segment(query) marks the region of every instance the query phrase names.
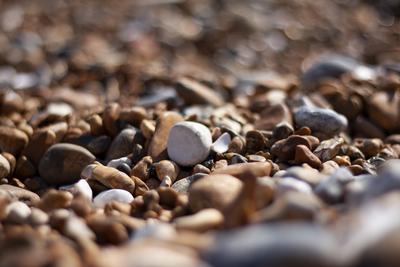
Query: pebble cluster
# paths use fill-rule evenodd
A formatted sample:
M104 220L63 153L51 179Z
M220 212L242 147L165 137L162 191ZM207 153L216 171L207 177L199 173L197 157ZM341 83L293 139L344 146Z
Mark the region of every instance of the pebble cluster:
M15 83L6 82L5 70L0 67L0 267L70 267L146 267L150 266L237 267L258 266L281 267L347 267L400 266L400 96L400 63L369 65L348 56L331 55L318 57L298 75L239 73L225 60L229 73L202 73L199 61L192 65L196 74L168 73L154 57L169 63L171 46L184 41L194 45L180 50L176 59L192 60L191 48L206 46L195 39L198 25L182 14L176 18L176 10L190 10L189 4L176 4L176 9L166 8L156 16L142 13L154 20L167 17L157 27L168 28L159 48L155 46L151 34L143 38L146 26L132 23L133 31L121 31L119 37L131 40L119 45L120 50L131 49L136 61L129 61L92 35L81 39L88 46L76 56L73 43L62 51L57 50L71 33L66 26L54 32L46 28L43 46L46 55L58 54L48 60L52 64L52 81L26 86L31 80L21 74ZM230 6L229 20L219 21L217 34L207 32L204 25L204 38L218 49L218 37L231 22L232 31L254 29L261 17L248 15L248 25L234 19L250 12L237 3ZM371 13L359 9L355 20L373 32ZM24 36L32 46L24 47L32 65L36 62L33 54L36 37ZM12 51L8 59L19 72L25 65L16 63L22 54ZM104 8L102 34L106 33L113 24ZM252 58L243 45L237 53L242 63ZM302 38L295 28L286 29L288 36ZM262 50L259 43L252 39L250 51ZM207 5L194 4L192 8L202 13ZM156 1L136 1L142 5L157 5ZM90 11L86 11L87 17L73 20L92 20ZM11 24L0 19L0 27ZM19 10L12 10L10 17L15 17ZM0 38L0 47L9 39ZM305 13L311 9L298 7ZM178 69L178 62L174 62L173 69ZM68 64L59 58L69 58ZM227 51L219 51L223 58Z

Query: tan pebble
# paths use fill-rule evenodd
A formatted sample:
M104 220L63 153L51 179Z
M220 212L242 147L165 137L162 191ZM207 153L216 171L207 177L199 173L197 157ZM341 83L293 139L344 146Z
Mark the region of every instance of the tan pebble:
M330 175L335 172L335 170L339 168L340 166L334 161L330 160L328 161L327 161L322 164L321 173L323 174Z
M237 137L234 137L228 147L228 152L235 153L242 153L245 147L245 142L241 137L235 136Z
M351 165L350 158L347 156L335 156L332 160L336 162L339 166L349 166Z
M157 121L155 131L148 148L148 154L156 161L162 160L167 158L167 144L170 131L175 124L182 121L183 117L179 114L175 112L164 112Z
M157 190L158 194L160 198L159 201L160 205L165 206L169 208L174 208L176 205L178 194L175 190L169 187L159 187Z
M260 155L256 155L252 154L253 155L247 155L246 157L249 161L250 162L265 162L266 160L266 158Z
M45 193L42 197L40 202L38 206L41 209L47 212L55 209L66 208L70 205L73 198L73 196L70 192L66 191L59 191L52 189L51 189Z
M7 178L11 171L11 167L9 162L4 156L0 154L0 178Z
M135 126L139 126L143 120L147 117L147 113L145 108L141 107L133 107L131 108L126 108L122 109L120 113L119 120L123 121Z
M55 143L59 143L65 136L67 132L69 127L67 123L65 122L56 122L58 123L54 123L40 129L40 131L45 131L50 130L54 132L56 136L56 138Z
M193 174L198 173L202 173L209 174L211 172L210 169L209 169L203 165L199 164L198 164L194 166L193 170Z
M173 182L174 182L179 174L180 170L179 166L175 163L173 161L167 160L163 160L161 161L153 164L153 166L154 166L159 180L162 181L165 176L169 176L172 181Z
M14 198L21 201L26 202L30 205L35 205L38 201L39 203L40 198L36 193L14 186L6 184L2 184L4 185L0 185L0 194L4 194L10 197L10 198Z
M220 169L224 168L228 166L228 164L227 160L223 159L224 160L219 160L216 162L215 163L213 169L214 170Z
M255 153L259 151L263 150L266 144L266 141L263 135L260 131L254 130L253 130L246 133L246 152L249 153Z
M308 164L312 167L317 169L321 166L321 162L319 158L313 154L307 146L301 145L299 145L296 147L294 163L295 162L297 164L307 163Z
M250 170L258 177L267 176L269 176L271 172L272 166L270 162L252 162L250 163L242 163L238 164L230 165L224 168L215 169L212 173L213 174L226 174L231 175L236 177L240 177L242 175L247 171Z
M98 239L103 240L108 243L116 245L124 242L128 240L129 236L126 228L120 223L110 218L104 216L94 215L87 218L87 224L90 228L96 235Z
M102 118L103 120L103 125L105 129L110 136L116 136L118 132L118 128L117 121L119 117L120 113L120 108L119 104L115 103L111 103L113 104L110 104L104 109Z
M242 182L236 178L230 175L222 174L212 174L194 182L189 189L189 205L192 211L196 212L203 209L210 208L214 208L222 211L231 204L238 195L242 187Z
M150 167L153 162L152 158L149 156L145 156L147 157L143 157L132 169L131 172L131 176L136 176L140 178L141 180L146 181L149 177L149 171L148 171Z
M161 180L160 187L171 187L172 183L173 183L170 177L168 176L163 176L165 177Z
M138 196L143 195L147 190L148 192L149 188L144 181L140 179L141 178L135 176L131 176L131 179L134 181L135 185L135 192L134 196Z
M372 157L378 154L383 147L384 145L382 140L375 138L371 139L355 139L354 141L354 145L361 150L364 155L368 158Z
M23 149L28 143L28 135L22 131L15 128L13 128L5 126L0 126L0 150L4 152L8 152L14 155L15 156L19 155Z
M123 189L133 194L135 193L135 184L133 180L126 174L114 168L105 166L99 163L89 164L82 172L80 176L84 179L91 180L95 180L99 182L109 188L116 189Z
M216 209L208 208L210 209L204 209L195 214L178 218L173 221L173 225L179 230L186 230L200 232L204 232L209 230L216 229L221 226L224 222L224 217L221 212Z
M105 130L103 125L103 121L102 117L97 114L93 114L88 118L88 122L90 126L90 129L91 135L95 136L99 136L105 133Z
M4 152L0 154L7 160L10 165L10 170L9 175L12 175L14 172L16 165L16 158L11 154L7 152Z
M146 139L150 139L153 135L155 131L155 122L151 120L146 120L146 119L141 122L140 127L141 132Z
M362 166L358 165L351 165L347 167L352 173L354 175L359 175L365 172L364 171L364 170Z

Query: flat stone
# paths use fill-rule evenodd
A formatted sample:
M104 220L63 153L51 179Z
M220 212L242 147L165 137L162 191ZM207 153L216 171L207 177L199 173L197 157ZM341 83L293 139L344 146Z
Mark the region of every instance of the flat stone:
M298 145L296 148L295 153L295 157L294 162L297 164L307 163L308 164L312 167L318 169L321 165L321 161L317 156L313 154L307 146L303 145Z
M115 201L125 203L131 203L134 199L134 198L131 193L125 190L121 189L111 189L102 192L96 196L93 200L94 205L99 208L104 208L105 205L110 202Z
M177 123L182 121L183 117L179 114L175 112L164 112L157 121L155 131L148 148L148 155L151 156L154 161L158 161L167 158L167 148L168 138L170 134L171 128Z
M302 126L307 126L314 132L322 133L328 137L332 137L337 134L346 129L348 125L347 119L343 115L339 114L334 111L330 109L326 109L306 106L303 106L296 111L294 115L296 124L301 127Z
M192 166L203 161L208 157L212 143L212 139L211 134L208 128L202 124L194 122L185 121L175 124L171 130L168 139L168 143L167 148L169 157L174 161L180 165L185 166Z
M216 174L212 174L196 181L189 189L189 205L192 211L196 212L203 209L210 208L214 208L219 210L223 212L223 210L232 204L232 203L238 195L242 187L242 182L236 178L230 175L221 174L217 175Z
M306 137L298 135L292 135L288 137L288 138L280 140L274 143L274 144L271 148L271 154L277 157L280 161L285 162L291 160L295 158L296 147L300 145L303 145L310 149L311 145L309 141Z
M39 173L46 182L52 185L57 185L70 184L76 182L80 179L80 175L83 169L88 165L94 162L95 158L89 151L82 147L71 144L56 144L49 148L42 158L39 165Z
M224 217L221 212L215 209L204 209L194 214L177 218L173 222L174 226L179 230L187 230L199 232L206 232L204 231L215 229L222 225L224 221Z
M26 133L18 129L5 126L0 126L0 150L3 152L8 152L14 155L14 156L18 156L26 145L28 144L28 137Z

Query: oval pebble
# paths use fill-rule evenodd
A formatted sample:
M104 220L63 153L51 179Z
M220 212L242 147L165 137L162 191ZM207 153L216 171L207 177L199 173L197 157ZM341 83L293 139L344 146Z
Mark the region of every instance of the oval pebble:
M295 112L295 120L296 124L300 127L305 126L309 127L313 132L317 132L325 134L328 137L332 137L337 134L346 129L348 125L348 122L346 117L332 110L307 106L303 106Z
M94 162L95 158L88 150L80 146L72 144L56 144L49 148L42 158L39 165L39 172L42 178L48 183L52 185L61 185L70 184L76 182L80 179L80 175L83 169L88 165Z
M180 165L185 166L192 166L205 160L209 154L212 143L212 139L211 134L208 128L202 124L194 122L185 121L175 124L172 128L169 135L167 147L168 154L171 159L176 162Z
M11 167L9 162L8 161L4 156L0 155L0 179L3 178L7 177L9 175Z
M94 205L98 208L104 208L105 205L110 202L115 201L125 203L131 203L134 199L134 197L128 191L120 189L111 189L102 192L96 196L93 200Z

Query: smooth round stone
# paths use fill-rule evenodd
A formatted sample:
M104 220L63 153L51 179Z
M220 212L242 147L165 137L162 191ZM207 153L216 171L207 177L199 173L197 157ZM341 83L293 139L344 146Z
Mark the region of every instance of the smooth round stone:
M346 117L332 110L307 106L303 106L295 112L295 120L296 124L300 127L304 126L308 126L313 132L319 132L331 137L339 133L347 128L348 124Z
M34 204L40 201L40 197L35 193L31 191L8 184L3 184L1 185L0 186L0 194L4 193L12 198L16 199L20 201L27 202L31 204Z
M8 152L14 155L15 156L19 154L28 143L29 139L26 133L18 129L5 126L0 126L0 151L4 152Z
M238 179L230 175L221 174L215 175L210 175L200 179L193 183L189 189L189 205L191 209L195 212L203 209L210 208L214 208L219 210L223 212L228 206L230 206L239 194L242 188L242 182Z
M111 189L102 192L96 196L93 200L94 205L99 208L104 208L105 205L110 202L115 201L125 203L131 203L134 199L134 198L131 193L125 190L119 189Z
M11 166L10 165L10 164L6 158L4 156L0 155L0 179L3 178L7 177L9 175Z
M56 144L49 148L42 158L39 165L39 172L42 178L48 183L52 185L61 185L75 183L80 179L80 174L85 167L95 161L95 156L90 153L87 149L73 144Z
M68 191L75 195L78 194L83 196L90 200L92 200L93 193L88 183L85 179L82 179L77 182L73 184L64 186L62 186L58 189Z
M168 154L171 159L180 165L185 166L192 166L205 160L209 154L212 143L212 139L211 134L208 128L200 123L186 121L175 124L172 128L169 135L167 147Z

